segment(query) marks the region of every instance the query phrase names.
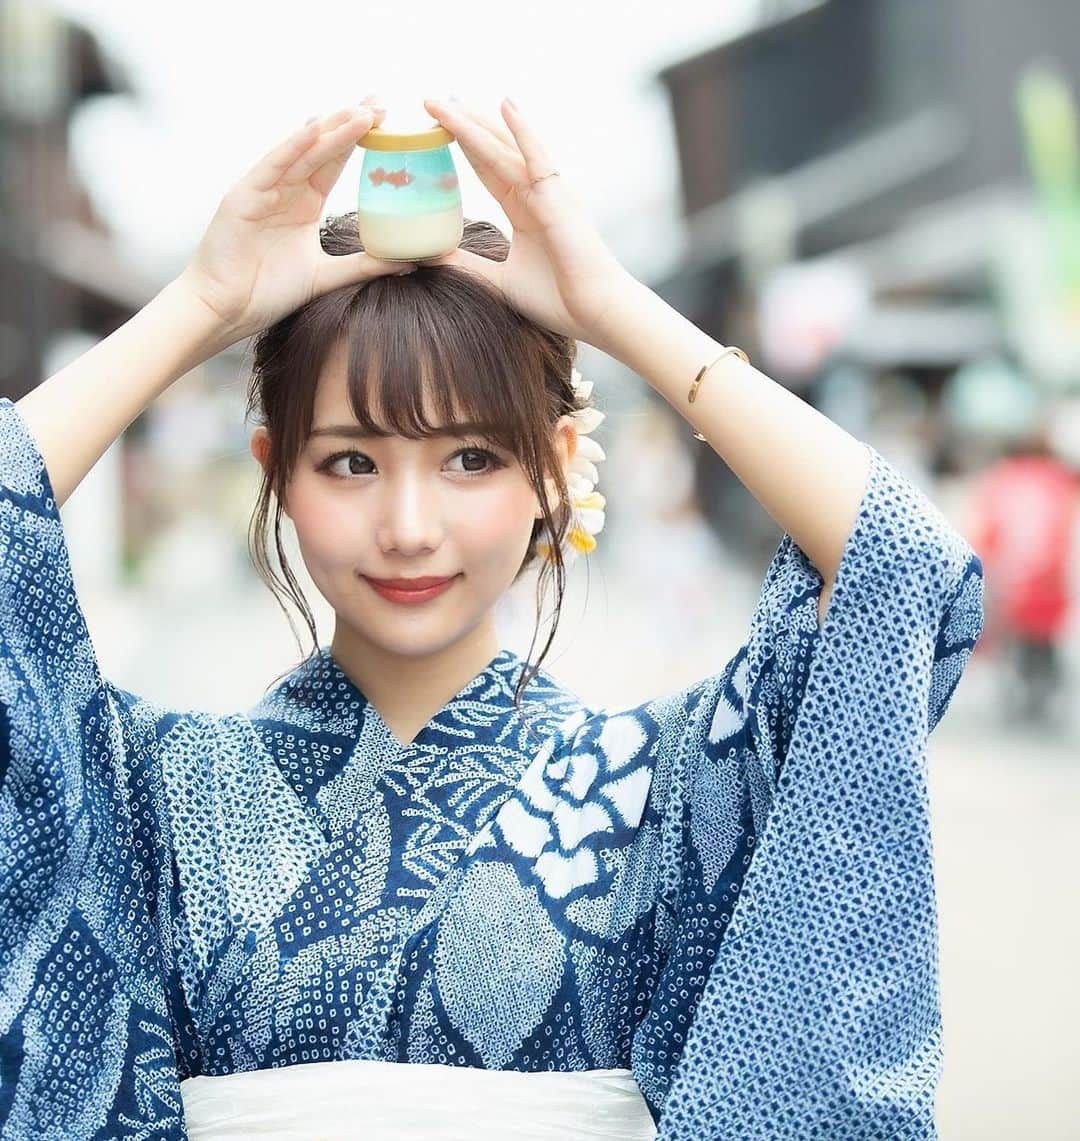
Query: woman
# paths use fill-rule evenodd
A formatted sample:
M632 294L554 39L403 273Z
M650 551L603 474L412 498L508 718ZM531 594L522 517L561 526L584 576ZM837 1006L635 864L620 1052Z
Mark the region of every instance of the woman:
M924 769L926 738L944 711L981 628L981 567L971 547L890 463L681 317L622 268L603 243L525 119L506 99L498 121L460 104L428 103L512 221L512 244L488 224L470 223L460 249L407 271L364 254L339 219L315 239L327 193L380 110L340 111L275 146L225 197L186 270L122 328L18 402L0 401L0 620L4 733L2 1111L5 1137L361 1136L370 1137L931 1137L940 1052L935 919ZM224 715L163 709L102 679L73 588L58 507L123 428L177 377L224 346L256 333L252 449L267 479L255 523L289 513L311 578L336 611L334 638L271 688L253 711ZM638 706L597 710L497 642L492 614L500 594L538 557L560 593L565 557L590 546L596 450L582 443L590 404L572 369L574 341L591 342L645 378L725 460L784 530L739 651L711 677ZM413 600L383 581L431 577L443 584Z

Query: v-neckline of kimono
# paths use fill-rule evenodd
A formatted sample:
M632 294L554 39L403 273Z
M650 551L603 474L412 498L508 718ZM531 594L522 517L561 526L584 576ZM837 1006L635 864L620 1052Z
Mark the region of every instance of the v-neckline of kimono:
M374 704L353 680L344 672L328 645L321 648L321 653L326 670L353 695L360 705L365 718L372 718L396 754L404 754L414 750L431 731L442 726L458 704L466 698L486 680L492 677L503 663L516 660L516 653L505 648L499 650L480 671L471 678L432 715L408 742L402 742L389 726Z

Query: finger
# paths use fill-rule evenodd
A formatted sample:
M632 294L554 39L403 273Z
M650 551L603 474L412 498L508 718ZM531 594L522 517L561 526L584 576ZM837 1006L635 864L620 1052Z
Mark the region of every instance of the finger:
M453 135L475 171L487 189L500 201L514 187L525 180L526 173L524 161L521 155L496 138L483 126L472 119L459 108L439 101L425 100L425 104L435 116Z
M310 120L304 127L294 132L255 164L245 176L256 190L267 190L276 184L282 176L306 151L313 143L318 136L319 130L317 125Z
M455 263L500 288L505 272L505 263L496 261L464 249L459 248L453 252L455 256Z
M518 150L517 143L512 134L503 122L478 109L467 105L458 100L454 99L452 105L486 128L500 141L512 150Z
M356 131L345 131L343 144L331 153L309 176L308 183L324 196L329 194L367 130L379 125L385 119L385 110L378 108L370 126ZM316 152L312 150L313 158Z
M333 256L325 253L318 262L315 289L316 295L344 286L365 283L378 277L404 274L414 271L417 267L415 262L404 262L379 259L363 250L352 254Z
M525 162L530 178L535 178L551 172L556 167L546 149L535 132L509 98L504 98L501 107L502 113L511 130Z
M310 119L304 126L290 135L254 165L244 177L256 191L268 190L277 185L296 164L313 146L316 141L322 142L323 132L347 122L353 108L341 110L321 119Z
M505 271L504 263L495 261L462 248L458 247L445 254L432 258L418 260L421 267L431 265L455 265L476 275L499 287Z
M358 108L354 107L337 113L329 117L316 144L302 154L279 180L286 185L297 185L308 180L317 171L330 161L342 160L338 166L338 173L351 153L356 143L381 118L381 112L368 108Z

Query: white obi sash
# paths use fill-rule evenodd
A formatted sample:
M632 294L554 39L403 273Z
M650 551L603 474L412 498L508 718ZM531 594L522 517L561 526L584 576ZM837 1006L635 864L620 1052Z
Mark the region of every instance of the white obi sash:
M488 1070L473 1067L360 1060L345 1060L300 1064L214 1076L189 1077L180 1083L189 1141L229 1141L256 1138L266 1141L508 1141L564 1141L569 1137L590 1141L652 1141L656 1129L633 1075L629 1069L597 1069L573 1072Z

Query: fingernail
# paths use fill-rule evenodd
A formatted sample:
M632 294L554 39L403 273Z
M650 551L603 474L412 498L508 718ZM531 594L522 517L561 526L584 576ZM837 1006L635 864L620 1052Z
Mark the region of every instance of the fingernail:
M314 116L309 117L305 122L305 126L308 125L317 120L318 116Z
M517 105L508 95L505 96L505 100L509 107L513 110L517 111L518 109Z

